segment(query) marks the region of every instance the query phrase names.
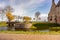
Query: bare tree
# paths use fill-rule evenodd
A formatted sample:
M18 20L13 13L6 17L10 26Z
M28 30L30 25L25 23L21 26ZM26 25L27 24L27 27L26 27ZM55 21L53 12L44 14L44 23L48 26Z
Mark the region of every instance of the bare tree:
M35 20L38 21L39 20L40 12L36 12L35 15Z
M0 8L0 15L2 22L4 20L5 16L4 9L2 8Z
M7 12L11 12L11 13L15 10L9 5L5 7L4 9L5 15ZM9 20L8 19L8 21L9 21Z
M11 6L7 6L4 8L0 8L0 17L2 21L3 21L6 16L6 12L8 11L13 12L14 11L12 7Z
M22 18L23 20L23 17L15 15L14 16L16 20L17 18L17 21L21 21Z
M10 6L6 6L4 9L6 13L8 11L13 12L15 10Z

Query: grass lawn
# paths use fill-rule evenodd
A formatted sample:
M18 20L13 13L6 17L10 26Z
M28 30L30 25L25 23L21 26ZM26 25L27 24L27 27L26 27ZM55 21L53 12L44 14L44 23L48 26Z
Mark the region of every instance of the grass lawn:
M0 31L0 34L40 34L49 35L47 34L52 35L56 35L60 34L60 31L56 32L54 31L46 32L34 31Z
M0 27L6 27L7 26L6 22L0 22Z
M57 28L55 27L60 28L60 25L59 25L55 23L51 23L45 22L47 23L36 23L32 25L38 29L42 30L46 29L50 29L53 28L51 29L55 28L53 29Z

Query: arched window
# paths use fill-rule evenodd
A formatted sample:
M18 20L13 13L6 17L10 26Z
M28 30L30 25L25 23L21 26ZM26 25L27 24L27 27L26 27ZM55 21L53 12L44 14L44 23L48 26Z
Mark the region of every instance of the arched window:
M55 14L55 20L57 23L57 16Z
M50 21L52 21L52 15L50 18Z

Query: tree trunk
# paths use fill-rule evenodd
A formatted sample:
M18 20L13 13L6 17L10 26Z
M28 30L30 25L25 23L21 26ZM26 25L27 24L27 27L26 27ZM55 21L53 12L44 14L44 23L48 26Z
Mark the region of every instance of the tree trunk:
M8 30L11 30L10 25L10 21L9 19L8 26Z

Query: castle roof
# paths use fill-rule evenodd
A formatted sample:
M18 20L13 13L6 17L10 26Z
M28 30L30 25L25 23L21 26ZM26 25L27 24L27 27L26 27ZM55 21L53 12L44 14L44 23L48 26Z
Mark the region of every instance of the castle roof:
M59 1L57 4L57 8L58 7L60 6L60 0Z
M55 9L56 5L54 1L55 0L52 0L52 5L49 13L52 14L53 14L53 12Z

